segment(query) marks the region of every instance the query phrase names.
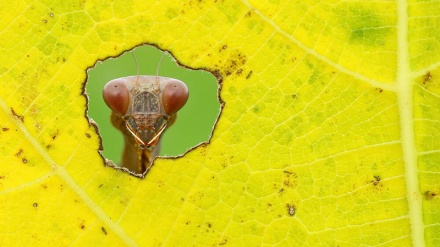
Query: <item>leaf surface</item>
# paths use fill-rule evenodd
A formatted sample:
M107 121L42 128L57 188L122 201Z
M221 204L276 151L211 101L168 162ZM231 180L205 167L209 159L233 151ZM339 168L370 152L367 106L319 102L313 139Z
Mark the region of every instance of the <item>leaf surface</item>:
M159 1L71 1L64 3L47 0L0 4L0 48L3 55L0 61L0 212L0 245L81 246L85 244L99 246L173 246L204 245L259 246L264 245L323 246L351 245L436 246L440 235L440 141L440 82L440 36L438 30L440 7L436 1L359 2L355 1ZM204 68L222 78L220 96L225 104L209 144L202 145L178 159L159 159L144 180L106 166L97 151L100 147L99 135L86 117L87 102L83 89L87 69L100 60L117 55L143 43L149 43L171 52L182 65L197 69Z

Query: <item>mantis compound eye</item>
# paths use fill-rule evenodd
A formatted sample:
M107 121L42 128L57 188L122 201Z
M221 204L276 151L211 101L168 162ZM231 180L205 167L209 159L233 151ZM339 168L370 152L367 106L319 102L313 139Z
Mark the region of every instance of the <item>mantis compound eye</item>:
M103 98L108 107L113 111L117 113L122 116L127 112L130 101L130 98L128 90L123 80L116 79L107 83L104 87L102 94L103 94Z
M168 82L163 91L162 98L163 105L165 112L169 115L173 115L183 107L187 101L189 96L189 94L187 86L182 82L178 80L173 79Z

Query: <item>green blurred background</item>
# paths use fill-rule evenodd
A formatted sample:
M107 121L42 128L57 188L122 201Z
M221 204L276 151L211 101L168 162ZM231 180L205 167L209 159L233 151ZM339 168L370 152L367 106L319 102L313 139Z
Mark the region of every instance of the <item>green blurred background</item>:
M187 103L178 113L178 117L176 123L167 130L162 138L161 156L174 156L182 154L199 143L208 141L215 122L220 110L220 105L217 99L217 93L218 85L214 76L207 72L199 70L190 70L185 68L179 67L170 54L165 53L159 71L159 76L170 77L178 79L186 83L189 90L189 98ZM95 67L88 71L88 79L86 89L89 99L89 105L88 116L97 122L103 140L104 156L119 164L121 159L123 143L123 138L121 133L110 124L110 109L107 107L102 98L102 89L107 82L113 79L121 77L136 75L137 71L136 64L130 52L127 52L120 57L107 59L103 62L98 62ZM152 46L141 46L132 51L135 55L139 65L140 75L155 75L158 64L163 52Z

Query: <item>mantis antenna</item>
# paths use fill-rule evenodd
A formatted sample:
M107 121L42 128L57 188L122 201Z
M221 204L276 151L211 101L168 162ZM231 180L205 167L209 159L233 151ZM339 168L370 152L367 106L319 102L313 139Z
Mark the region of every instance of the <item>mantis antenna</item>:
M159 80L158 76L161 63L164 57L165 53L162 53L162 55L159 61L156 71L156 82L158 83Z
M139 74L139 68L137 60L134 53L132 51L131 53L134 59L136 66L137 70L136 83L137 85Z

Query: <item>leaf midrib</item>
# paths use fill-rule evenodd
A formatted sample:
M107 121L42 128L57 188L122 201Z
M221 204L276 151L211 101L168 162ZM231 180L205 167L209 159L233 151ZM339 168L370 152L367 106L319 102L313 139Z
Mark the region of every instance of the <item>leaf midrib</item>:
M411 235L413 246L425 246L423 217L422 212L422 197L420 193L417 166L417 153L415 141L413 111L414 113L413 95L414 77L411 76L411 70L409 54L408 31L408 5L407 1L397 1L397 57L398 65L397 69L396 92L400 116L401 136L403 155L403 159L405 170L405 177L407 189L407 196L409 212L408 214L411 226Z

